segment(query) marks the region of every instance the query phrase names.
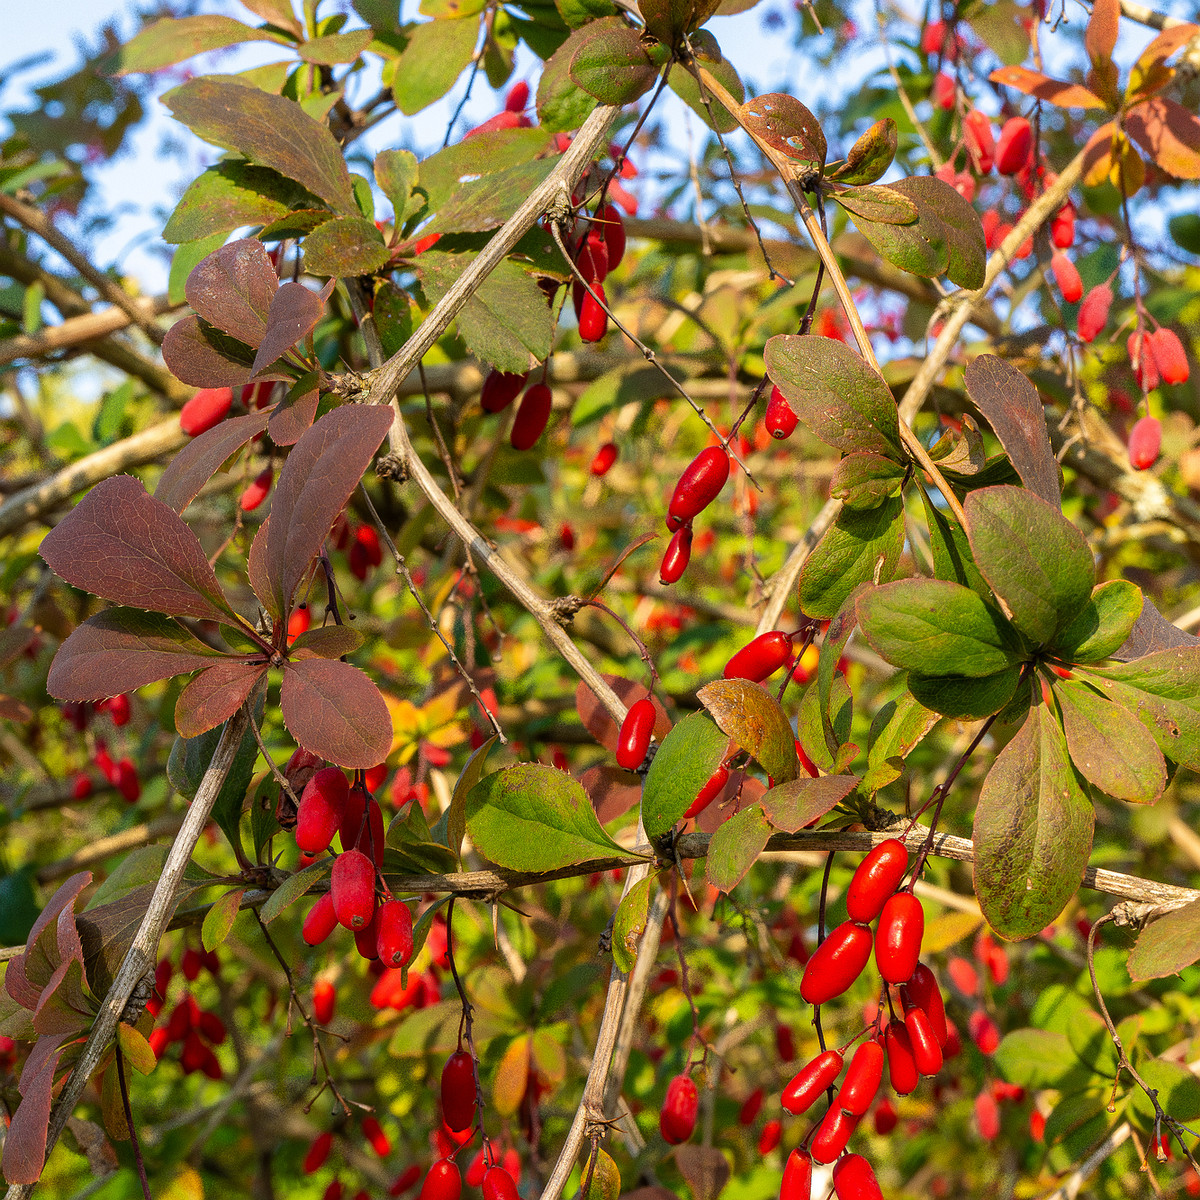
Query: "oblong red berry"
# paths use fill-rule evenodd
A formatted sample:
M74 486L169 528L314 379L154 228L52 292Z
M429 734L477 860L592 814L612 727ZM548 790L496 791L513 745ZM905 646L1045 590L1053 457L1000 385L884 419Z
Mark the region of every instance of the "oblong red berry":
M1100 285L1091 289L1083 299L1077 317L1077 329L1080 339L1086 343L1091 343L1106 326L1111 305L1113 301L1113 291L1106 285Z
M273 480L273 468L268 467L255 478L243 491L239 500L239 507L246 512L253 511L261 505L270 491Z
M1075 237L1075 208L1069 201L1058 210L1051 224L1051 242L1057 249L1068 249L1073 245Z
M622 260L626 246L626 236L623 220L618 209L610 203L600 206L593 218L593 229L600 233L607 247L608 257L608 270L615 270Z
M356 949L361 958L370 962L377 961L379 956L378 949L378 932L377 923L379 910L377 906L372 913L370 920L363 926L353 931Z
M351 930L361 929L371 921L375 910L375 866L367 856L358 850L348 850L339 855L334 863L331 874L331 891L335 913L340 924Z
M302 1169L305 1174L312 1174L319 1170L328 1157L332 1144L332 1132L324 1131L316 1136L310 1146L303 1160Z
M784 395L777 386L773 386L769 397L764 420L765 427L772 437L778 440L783 440L789 438L798 424L798 418Z
M805 1151L797 1146L789 1155L783 1172L779 1196L779 1200L811 1200L812 1186L812 1157Z
M484 1200L519 1200L519 1195L515 1181L510 1173L502 1166L491 1166L485 1172L482 1184L482 1192Z
M676 485L668 509L668 516L681 524L689 522L709 505L721 491L729 477L730 461L728 454L722 447L708 447L697 455L684 471Z
M841 1155L859 1120L843 1111L835 1105L828 1110L817 1129L810 1144L810 1152L814 1162L825 1165L833 1162Z
M303 940L310 946L315 946L326 940L337 926L338 922L334 910L332 892L327 892L320 896L310 909L303 924L302 931Z
M1136 331L1127 337L1127 354L1140 387L1145 393L1154 390L1159 385L1159 373L1149 334L1144 331Z
M382 869L385 846L385 832L381 808L373 798L366 798L366 820L361 823L361 828L354 847L371 858L377 869ZM350 796L354 796L355 791L360 789L352 789Z
M657 714L652 701L644 696L629 708L620 728L616 756L617 764L627 770L636 770L645 758L652 736Z
M728 781L730 775L728 768L722 765L712 774L683 815L683 819L688 819L696 816L708 806L722 790Z
M600 446L591 462L589 470L591 474L598 477L607 474L616 461L619 453L618 448L614 443L609 442Z
M902 998L907 1008L910 1001L925 1011L939 1045L944 1048L947 1043L949 1034L943 997L933 972L926 964L918 963L911 978L902 990Z
M1077 268L1067 255L1059 251L1052 255L1051 262L1051 269L1064 300L1069 303L1074 303L1080 300L1083 294L1083 284Z
M380 1123L374 1116L370 1115L363 1118L362 1125L363 1132L375 1153L382 1158L386 1158L391 1153L391 1143Z
M336 990L331 980L324 978L319 978L313 984L313 1003L314 1017L319 1025L328 1025L333 1019L336 1006Z
M884 1038L890 1085L901 1096L907 1095L915 1090L919 1082L919 1074L915 1063L911 1042L905 1027L894 1020L887 1027Z
M1014 175L1028 164L1032 149L1032 128L1028 120L1023 117L1014 117L1005 122L996 146L995 165L998 172L1004 175Z
M449 1130L460 1132L471 1128L475 1122L477 1087L473 1059L469 1053L460 1050L450 1056L443 1068L441 1079L441 1096L443 1120Z
M842 1054L836 1050L827 1050L812 1060L796 1074L783 1091L781 1103L783 1108L792 1115L798 1115L806 1111L821 1093L831 1086L840 1075L844 1062Z
M922 1008L914 1005L907 1010L904 1020L913 1052L914 1062L920 1075L928 1077L935 1075L940 1071L943 1061L942 1053L928 1016Z
M1173 330L1162 327L1150 335L1150 342L1155 361L1162 379L1166 384L1177 384L1186 382L1189 377L1189 365L1183 344Z
M859 1118L867 1111L873 1101L882 1081L885 1058L884 1049L876 1039L861 1043L853 1056L837 1098L837 1104L846 1112Z
M848 989L857 978L868 961L871 951L871 931L864 925L847 921L832 931L816 950L806 965L801 983L801 996L810 1004L822 1004L840 995Z
M592 343L600 341L607 333L608 316L603 305L607 303L603 285L597 283L592 286L592 292L586 292L582 299L579 316L579 335L583 342Z
M660 569L660 580L663 585L671 585L678 581L684 573L690 561L693 534L690 525L684 525L674 533L665 552Z
M484 381L481 393L481 406L486 413L499 413L510 404L523 389L529 372L519 373L500 372L493 369Z
M530 88L528 83L524 81L519 81L510 88L505 98L505 111L519 113L523 112L528 102L530 94Z
M994 164L995 148L995 141L990 119L983 111L974 108L963 118L963 130L965 143L975 169L982 175L989 174Z
M912 893L902 892L889 897L881 912L875 939L875 961L881 976L887 983L904 984L911 978L918 961L924 929L924 915L921 903Z
M180 412L180 424L182 431L191 437L195 437L215 426L227 416L232 406L232 388L226 387L201 389L185 403Z
M462 1182L461 1173L456 1163L449 1159L440 1159L432 1165L424 1180L418 1200L459 1200L462 1190Z
M887 900L896 890L908 867L908 850L899 839L890 838L873 848L856 869L846 893L847 912L851 920L866 924L874 920L882 910Z
M522 398L511 429L510 442L513 448L520 451L528 450L534 446L545 429L548 422L552 406L552 390L544 383L538 383L529 387Z
M670 1080L660 1117L660 1134L668 1144L677 1145L687 1141L694 1131L698 1112L698 1092L694 1082L687 1075L679 1075Z
M327 849L344 815L349 786L344 774L339 768L329 767L316 772L304 787L298 808L295 835L298 847L306 853L318 853Z
M399 968L407 964L413 952L413 923L411 909L402 901L394 899L386 902L379 908L376 919L377 929L377 949L379 958L388 968Z
M723 674L726 679L742 678L755 682L763 682L788 662L791 655L791 635L780 631L770 631L757 637L732 656L725 666Z
M837 1200L883 1200L882 1192L870 1164L862 1155L850 1154L840 1159L833 1169L833 1183Z

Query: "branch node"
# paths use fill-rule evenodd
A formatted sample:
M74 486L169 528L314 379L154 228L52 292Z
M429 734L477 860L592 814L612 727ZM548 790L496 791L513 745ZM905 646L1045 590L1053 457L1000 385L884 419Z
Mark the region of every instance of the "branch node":
M377 460L375 468L377 476L400 483L406 483L410 477L409 469L402 456L394 452L387 452Z
M578 596L572 595L559 597L550 602L548 607L549 613L554 620L564 628L568 628L580 610L584 607L587 602Z

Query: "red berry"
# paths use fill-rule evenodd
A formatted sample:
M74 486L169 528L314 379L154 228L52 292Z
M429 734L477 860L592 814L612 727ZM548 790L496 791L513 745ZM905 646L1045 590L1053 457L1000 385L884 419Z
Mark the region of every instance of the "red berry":
M837 1103L842 1110L855 1117L861 1117L869 1108L882 1082L885 1054L882 1045L875 1039L861 1044L856 1051L847 1070L846 1077L838 1094Z
M224 1044L227 1035L227 1031L223 1021L217 1013L205 1010L199 1013L198 1029L202 1036L213 1045L218 1046Z
M975 996L979 990L979 976L974 966L967 959L957 956L951 958L947 964L947 969L954 986L966 996Z
M729 778L729 769L722 764L713 774L702 788L684 814L683 819L688 819L696 816L707 807L724 788Z
M897 839L891 838L874 847L856 869L846 893L847 912L851 920L867 925L878 916L887 900L895 891L908 868L908 852L904 843Z
M1077 317L1077 329L1080 339L1086 343L1091 343L1106 326L1113 297L1112 289L1105 285L1100 285L1091 289L1083 299Z
M597 451L590 466L590 473L595 476L603 476L609 471L616 461L619 453L618 448L614 443L609 442L602 445Z
M327 849L344 815L350 785L340 768L330 767L316 772L308 782L302 792L298 808L295 835L298 847L306 853L318 853Z
M693 533L690 525L683 525L673 535L664 554L660 570L660 580L663 585L671 585L678 581L684 573L690 560Z
M335 1179L328 1184L322 1196L322 1200L342 1200L344 1187L340 1180Z
M507 109L497 114L468 131L463 136L463 142L477 135L490 132L523 127L528 127L531 123L522 113L509 111Z
M311 625L311 611L306 604L295 609L289 616L287 628L287 642L290 647L301 634L308 631Z
M386 1158L391 1152L391 1143L379 1122L374 1116L369 1115L363 1118L362 1126L363 1132L375 1153L381 1158Z
M820 1164L828 1164L834 1162L841 1154L858 1123L858 1119L844 1112L834 1104L827 1112L818 1127L810 1144L810 1150L813 1160Z
M319 1170L328 1157L332 1144L332 1132L324 1131L315 1138L304 1158L302 1168L305 1174L312 1174Z
M327 892L320 896L307 915L303 924L302 935L307 945L315 946L326 940L337 926L337 918L334 911L332 892Z
M833 1168L833 1183L837 1200L883 1200L883 1195L869 1162L859 1154L850 1154L841 1159Z
M819 1096L836 1081L841 1072L844 1062L842 1054L835 1050L827 1050L816 1057L797 1073L783 1091L781 1103L784 1110L793 1115L798 1115L806 1111Z
M1147 416L1140 419L1130 431L1128 448L1131 465L1137 470L1144 470L1153 465L1159 456L1161 445L1161 424L1156 418Z
M1054 246L1059 249L1068 249L1073 245L1075 236L1075 208L1069 201L1059 209L1051 223L1051 239Z
M781 1062L788 1063L795 1061L797 1056L792 1031L788 1025L780 1023L775 1026L775 1037L776 1053Z
M462 1180L460 1171L456 1163L449 1159L443 1158L432 1165L422 1185L419 1200L459 1200L462 1189Z
M1184 346L1176 334L1170 329L1162 327L1150 335L1151 349L1159 372L1163 381L1168 384L1177 384L1186 382L1189 377L1189 366Z
M609 271L607 246L598 233L590 234L580 248L575 261L580 273L587 282L594 287L604 281ZM575 303L577 320L581 313L583 298L587 293L587 289L577 282L573 289L573 302Z
M519 1200L519 1195L516 1184L511 1174L503 1166L491 1166L485 1173L482 1184L482 1191L484 1200Z
M362 852L372 859L377 869L382 869L385 846L385 833L381 808L373 798L366 798L366 820L363 824L354 848ZM351 789L351 797L357 789L357 784L355 789Z
M944 72L939 72L934 79L932 88L931 99L935 107L948 111L952 110L955 104L956 86L954 78Z
M529 372L519 373L500 372L493 369L484 381L481 393L481 406L486 413L499 413L510 404L523 389Z
M798 418L784 395L777 386L772 386L764 420L765 426L772 437L779 440L784 440L790 437L798 423Z
M796 1147L790 1154L784 1168L778 1200L811 1200L812 1186L812 1159L806 1151Z
M778 1146L782 1133L782 1126L780 1120L772 1119L765 1124L761 1132L758 1144L758 1153L765 1156Z
M378 907L372 914L370 920L363 926L354 930L354 937L356 950L362 959L372 962L378 960Z
M1073 262L1063 252L1056 252L1051 259L1051 269L1064 300L1069 303L1077 303L1083 295L1083 284L1078 271Z
M529 84L524 81L519 81L510 88L505 98L505 110L510 112L519 113L523 112L528 103L530 92Z
M909 981L902 992L906 1005L909 1001L924 1010L928 1017L935 1036L940 1047L945 1047L948 1039L948 1029L943 998L935 977L931 969L923 963L918 963Z
M977 1095L974 1104L975 1118L981 1136L987 1141L993 1140L1000 1134L1000 1114L996 1100L989 1091L985 1090Z
M362 787L347 788L347 795L339 824L339 836L343 850L360 848L356 845L367 827L367 794Z
M987 115L978 109L973 109L964 116L963 125L964 141L973 165L980 175L986 175L991 171L995 160L995 142L991 122Z
M538 441L548 422L552 405L552 390L544 383L538 383L529 387L522 398L511 430L510 441L513 448L520 451L528 450Z
M693 1133L697 1119L699 1098L697 1089L693 1081L686 1075L678 1075L670 1081L660 1116L660 1131L663 1138L668 1144L677 1145L687 1141Z
M760 1087L750 1094L743 1103L739 1111L739 1124L746 1126L753 1124L761 1109L764 1096L763 1089Z
M896 984L905 983L910 979L917 965L924 928L924 915L920 900L910 893L902 892L892 896L883 906L875 938L875 957L878 970L886 982Z
M226 417L231 409L233 396L231 387L211 389L201 389L185 403L180 412L180 425L182 430L191 437L195 437L214 427Z
M928 1077L935 1075L940 1071L943 1060L941 1048L935 1035L929 1017L923 1009L914 1005L907 1010L904 1019L906 1028L913 1051L914 1062L920 1075Z
M273 480L273 468L268 467L263 471L244 489L239 501L240 508L246 512L253 511L263 503L270 491Z
M127 757L121 759L116 765L116 785L123 798L129 803L135 803L140 796L141 786L133 760Z
M398 1197L403 1194L416 1184L421 1174L420 1167L416 1164L412 1164L396 1178L388 1190L388 1195L392 1197Z
M848 921L833 930L817 949L806 965L801 983L801 996L810 1004L822 1004L840 995L848 989L858 977L870 957L871 949L871 931L864 925Z
M335 913L340 924L351 930L361 929L371 921L375 910L375 865L366 855L357 850L349 850L339 855L334 863L331 874L331 890Z
M900 1095L907 1095L916 1089L919 1082L919 1076L910 1039L906 1028L894 1020L888 1025L884 1035L885 1050L888 1064L889 1080L893 1089Z
M441 1078L441 1096L443 1120L450 1131L459 1132L472 1128L475 1122L477 1087L473 1060L470 1054L461 1050L451 1055L444 1066Z
M76 800L83 800L92 794L93 787L91 778L85 772L81 772L75 775L72 784L72 797Z
M876 1107L873 1120L876 1133L880 1135L885 1135L891 1132L898 1122L898 1116L894 1107L886 1098Z
M657 715L653 702L647 697L643 697L629 708L620 729L616 757L618 765L627 770L636 770L644 760L651 740Z
M608 316L604 306L607 302L603 286L598 283L591 288L595 295L590 292L585 293L582 300L579 316L579 334L582 341L588 343L599 342L607 333Z
M128 694L119 694L108 699L105 703L105 709L115 727L122 727L128 724L131 716L131 703Z
M992 1055L999 1046L1001 1038L999 1028L989 1015L981 1010L977 1010L970 1015L968 1022L968 1030L972 1039L981 1053L988 1056Z
M413 952L413 925L411 909L403 901L393 899L386 902L379 908L377 916L377 941L378 957L388 968L399 968L407 964Z
M313 991L313 1001L314 1017L319 1025L329 1025L334 1018L336 1003L336 991L332 982L325 978L319 978L314 982Z
M1013 117L1004 124L996 148L995 163L997 171L1004 175L1015 175L1029 164L1033 147L1032 129L1028 120L1023 117Z
M743 678L755 682L762 682L786 664L791 656L791 635L778 631L770 631L757 637L732 656L724 668L724 678L729 679Z
M728 453L721 447L709 447L699 453L684 471L676 485L668 509L668 525L673 518L676 523L675 528L689 522L709 505L718 495L728 479L730 471L730 461Z
M623 258L626 246L626 236L622 218L617 208L610 204L600 206L593 218L593 230L600 233L607 247L609 271L615 270Z

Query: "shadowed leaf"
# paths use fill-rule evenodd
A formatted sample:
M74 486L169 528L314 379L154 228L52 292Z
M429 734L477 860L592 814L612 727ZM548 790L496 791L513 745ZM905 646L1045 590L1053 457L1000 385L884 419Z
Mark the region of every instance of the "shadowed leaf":
M220 248L201 261L188 276L185 292L188 303L203 320L249 346L257 347L265 335L272 303L279 288L279 279L262 243L255 239L241 239Z
M787 833L795 833L831 810L851 793L860 781L855 776L838 774L812 778L804 776L771 788L762 795L760 803L773 827Z
M678 1168L691 1190L694 1200L716 1200L729 1180L731 1173L731 1168L725 1154L717 1147L685 1144L677 1147L674 1152Z
M223 943L231 930L238 914L245 889L238 888L228 892L213 903L202 924L201 931L202 944L205 950L210 952Z
M184 738L196 737L225 722L249 696L267 668L264 663L224 662L209 667L198 674L180 691L175 710L176 731Z
M253 351L240 343L222 344L215 331L193 314L188 314L175 323L166 333L162 347L163 358L171 372L182 382L198 387L240 386L250 380Z
M614 919L611 944L614 963L620 971L629 974L636 962L640 938L646 927L651 891L658 885L654 875L649 875L633 887L620 901Z
M1127 967L1132 980L1141 981L1177 974L1200 958L1200 899L1156 919L1142 930L1127 960Z
M160 477L154 496L177 513L182 513L226 461L266 427L271 414L268 409L225 420L191 440L172 458Z
M69 952L72 947L59 945L59 919L65 913L73 913L76 899L92 881L92 872L85 871L74 874L61 884L36 919L27 937L25 952L9 963L5 979L6 990L13 1000L32 1011L36 1007L40 993L62 961L64 951Z
M55 1071L62 1052L61 1042L70 1036L65 1034L58 1038L42 1038L34 1051L44 1049L49 1052L39 1057L32 1071L27 1063L21 1077L22 1099L7 1130L3 1153L2 1168L5 1179L11 1185L34 1185L40 1177L45 1155Z
M729 746L729 738L704 713L691 713L678 722L662 742L647 773L643 789L641 814L646 835L652 839L668 831L682 816L720 764Z
M1126 662L1165 649L1179 647L1194 647L1200 644L1200 639L1166 620L1149 597L1144 596L1140 613L1129 636L1111 656Z
M848 152L846 159L833 173L832 177L845 184L855 186L870 185L882 177L894 159L898 144L897 123L891 118L884 118L873 125L857 139Z
M326 856L289 876L273 892L261 909L260 914L264 924L270 924L313 887L330 874L334 860L332 857Z
M918 702L914 696L907 692L878 708L872 719L868 742L868 765L862 782L865 790L873 792L901 777L907 755L937 725L938 714Z
M765 847L773 831L761 806L756 804L733 815L712 834L708 847L706 865L706 880L722 892L729 892L742 880Z
M744 679L715 680L699 690L698 697L720 729L756 759L777 784L789 781L797 777L799 766L792 729L787 716L772 694L760 685Z
M1140 589L1128 580L1111 580L1097 585L1080 611L1056 636L1053 643L1054 652L1071 662L1094 662L1110 657L1126 642L1142 611L1143 599Z
M983 677L974 677L952 674L925 676L913 671L909 677L908 686L915 699L924 706L946 717L967 720L981 719L1001 710L1014 697L1020 677L1020 666L1014 665L1006 669Z
M1179 103L1167 97L1158 96L1134 106L1125 116L1125 128L1129 134L1154 162L1167 173L1180 179L1200 179L1200 120Z
M821 618L833 618L856 587L865 582L876 580L886 582L890 580L899 561L905 538L903 502L899 495L888 499L877 508L865 511L843 510L812 551L802 569L799 584L800 606L806 616Z
M294 445L312 425L319 405L320 396L315 372L303 376L292 385L283 399L270 410L268 434L277 445L286 446Z
M339 661L313 658L290 663L285 667L280 702L284 722L299 744L340 766L365 769L383 761L391 748L392 729L387 707L376 686L364 672L350 664Z

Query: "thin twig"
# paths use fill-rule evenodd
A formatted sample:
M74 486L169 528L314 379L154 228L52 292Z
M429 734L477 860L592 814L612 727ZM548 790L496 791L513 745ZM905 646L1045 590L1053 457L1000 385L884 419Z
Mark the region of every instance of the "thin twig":
M151 1193L141 1148L132 1114L131 1105L124 1065L124 1057L119 1044L115 1046L114 1056L119 1088L124 1114L140 1182L145 1200L152 1200Z

